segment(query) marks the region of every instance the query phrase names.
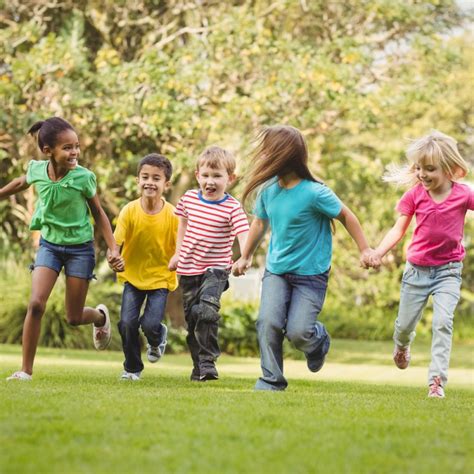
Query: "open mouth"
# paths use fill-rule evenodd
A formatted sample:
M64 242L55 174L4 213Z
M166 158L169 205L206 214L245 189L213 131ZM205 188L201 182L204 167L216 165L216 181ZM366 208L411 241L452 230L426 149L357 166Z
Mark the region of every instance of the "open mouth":
M67 160L67 163L71 166L76 166L77 164L77 159L75 158L71 158Z

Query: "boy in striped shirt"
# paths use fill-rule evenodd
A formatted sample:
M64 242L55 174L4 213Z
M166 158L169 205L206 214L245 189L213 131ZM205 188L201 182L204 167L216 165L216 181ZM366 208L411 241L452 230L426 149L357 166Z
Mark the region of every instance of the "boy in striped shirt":
M187 341L193 362L191 381L218 380L215 362L220 353L218 342L218 325L221 294L228 288L228 278L232 263L232 246L236 236L241 250L248 235L249 226L248 220L239 202L226 192L226 188L235 178L236 161L231 153L217 146L210 146L198 158L195 174L200 188L187 191L178 202L175 213L179 218L176 252L169 264L169 270L177 270L182 290L185 316L188 327Z

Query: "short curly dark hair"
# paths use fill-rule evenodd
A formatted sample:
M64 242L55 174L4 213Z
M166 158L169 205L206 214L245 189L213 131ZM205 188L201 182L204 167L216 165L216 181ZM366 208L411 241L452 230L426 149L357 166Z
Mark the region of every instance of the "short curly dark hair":
M170 181L172 175L172 171L173 171L171 162L164 156L156 153L152 153L147 155L143 158L140 161L137 168L137 176L139 175L141 170L144 165L148 165L157 167L163 170L167 181Z

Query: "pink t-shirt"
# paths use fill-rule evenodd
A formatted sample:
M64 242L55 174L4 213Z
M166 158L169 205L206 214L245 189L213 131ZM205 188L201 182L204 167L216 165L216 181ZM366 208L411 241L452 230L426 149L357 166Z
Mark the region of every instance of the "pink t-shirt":
M451 262L457 262L462 261L465 255L465 250L462 243L465 216L468 210L474 210L474 190L468 186L454 182L449 196L439 204L435 202L420 183L404 194L397 205L397 210L404 215L416 217L416 227L407 254L407 260L415 265L430 266L442 265Z

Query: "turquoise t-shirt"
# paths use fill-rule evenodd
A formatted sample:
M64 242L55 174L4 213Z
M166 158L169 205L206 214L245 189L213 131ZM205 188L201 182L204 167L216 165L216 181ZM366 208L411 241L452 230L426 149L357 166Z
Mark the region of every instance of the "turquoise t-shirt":
M93 240L93 231L87 199L93 198L96 193L96 177L92 172L78 165L57 182L52 181L48 176L47 171L48 161L38 161L32 160L28 165L26 180L28 184L35 186L38 198L30 226L30 230L40 230L43 238L48 241L60 245L74 245L83 243Z
M257 198L253 214L258 218L268 220L271 228L271 239L267 256L266 267L270 272L277 274L291 273L301 275L315 275L323 273L329 269L332 255L332 238L330 224L330 219L338 216L342 209L342 203L332 190L321 183L303 180L291 189L282 188L277 180L273 180L262 189Z

